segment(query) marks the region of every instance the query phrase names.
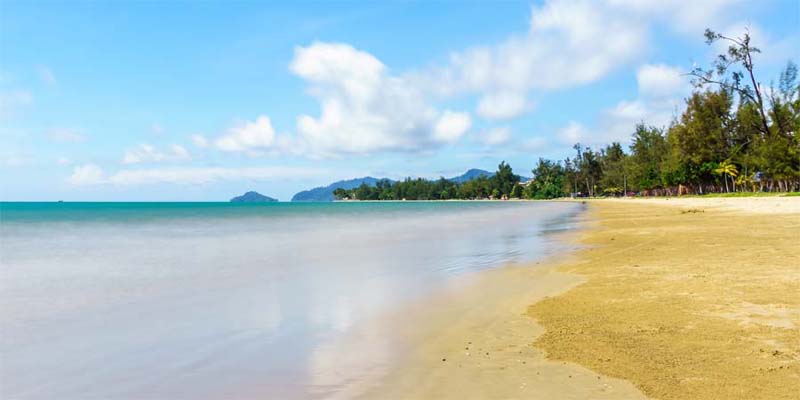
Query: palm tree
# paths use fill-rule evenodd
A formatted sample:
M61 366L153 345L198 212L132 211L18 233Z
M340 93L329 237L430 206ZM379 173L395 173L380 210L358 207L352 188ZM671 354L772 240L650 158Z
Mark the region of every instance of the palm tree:
M755 186L756 177L755 179L756 174L749 174L751 175L744 174L740 174L734 182L737 185L747 187L748 185L753 192L757 191L756 190L756 184Z
M738 175L738 171L735 165L729 161L731 159L727 159L720 163L714 171L715 174L723 176L724 184L725 182L726 192L729 192L727 179L729 176L733 183L735 192L735 183L734 179Z

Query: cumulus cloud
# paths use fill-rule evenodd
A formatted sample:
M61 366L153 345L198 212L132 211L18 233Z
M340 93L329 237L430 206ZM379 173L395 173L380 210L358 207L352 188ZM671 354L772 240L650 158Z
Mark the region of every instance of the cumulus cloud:
M226 134L210 142L199 136L192 138L197 148L212 145L221 150L256 155L276 153L302 155L314 158L392 151L419 151L457 142L473 126L469 113L442 109L436 102L466 95L476 95L478 99L475 113L484 119L503 120L517 117L533 109L530 96L598 81L615 70L639 60L648 50L650 30L657 24L666 24L683 33L686 26L698 26L717 20L726 8L728 0L701 0L692 16L684 16L685 1L618 0L548 0L532 8L528 30L513 35L496 44L473 47L451 53L444 63L420 70L394 73L376 56L345 43L316 42L296 48L288 69L307 84L307 93L319 101L319 113L298 115L293 134L277 134L269 117L263 115L229 130ZM674 70L658 69L665 66L654 65L640 70L641 90L649 96L670 96L669 89L675 82Z
M142 144L137 147L126 150L123 156L122 163L127 164L166 162L181 162L190 161L191 157L189 153L183 146L177 145L170 146L169 150L163 151L149 144Z
M562 144L571 145L578 143L589 146L601 146L615 141L624 144L628 143L634 131L636 124L643 123L661 128L667 127L674 116L674 108L665 107L666 103L654 103L635 100L633 101L621 101L613 107L602 111L599 115L594 126L588 127L576 121L571 121L558 131L558 139Z
M686 2L681 0L611 0L599 1L577 0L549 0L540 6L532 8L528 32L514 35L495 45L473 47L452 53L447 64L411 74L421 85L444 97L470 93L480 96L476 114L488 119L509 119L523 114L531 109L528 98L532 92L542 93L581 85L599 80L618 68L639 60L648 49L650 29L657 25L666 25L678 32L700 36L704 27L725 20L721 17L729 7L731 0L708 0L695 2L691 13L686 12Z
M468 114L461 112L437 110L421 87L406 77L389 74L386 66L373 55L346 44L316 42L309 46L297 48L289 70L309 83L309 94L320 100L321 110L320 116L301 115L297 121L297 140L307 153L317 156L368 153L382 151L414 151L458 140L472 124Z
M665 65L643 65L637 72L637 81L639 98L632 100L622 100L612 107L599 112L595 127L589 128L573 120L560 130L558 135L561 142L565 144L573 144L579 142L585 145L600 145L615 141L627 144L633 132L636 124L643 123L658 127L667 127L675 116L680 105L691 90L687 77L682 76L678 68Z
M514 92L498 92L496 93L490 93L482 96L479 102L477 110L477 114L482 117L488 119L506 119L514 117L521 114L531 108L524 93Z
M639 93L646 96L661 98L685 92L688 86L688 80L682 74L681 70L677 68L661 64L657 65L648 64L640 67L637 72L637 82Z
M433 132L435 140L445 143L452 143L458 141L471 126L471 119L468 113L454 112L447 110L440 117L435 124Z
M557 135L560 142L564 144L571 145L582 141L586 141L589 135L587 129L581 124L575 121L570 121L567 125L558 131Z
M73 172L67 181L74 185L141 185L165 183L172 184L205 184L220 181L243 180L254 180L291 179L312 177L321 175L323 171L313 168L301 168L277 166L273 167L241 167L237 168L215 167L183 167L136 169L124 169L112 174L106 174L99 166L92 164L84 164L73 168Z
M485 133L481 139L484 144L490 146L495 146L505 144L509 142L511 138L511 129L508 127L502 127L498 128L492 129Z
M548 140L543 137L536 136L528 139L524 141L520 147L522 150L529 151L538 151L546 148L548 144Z
M243 152L264 150L271 148L275 141L275 131L272 125L270 118L262 115L252 122L246 122L232 128L223 136L215 140L215 146L223 151L236 152Z
M721 20L721 17L737 3L744 3L740 0L697 0L693 2L689 11L686 0L607 0L608 5L620 9L629 10L640 17L664 23L668 27L676 32L688 35L701 35L708 26Z
M594 81L604 76L614 69L636 58L646 46L646 25L623 11L614 9L603 3L584 1L549 1L540 7L533 8L528 32L513 36L496 45L471 48L451 55L448 65L438 68L426 77L418 76L421 80L428 80L428 85L444 95L475 92L482 95L478 108L479 115L489 118L499 119L515 117L526 111L528 93L532 90L555 90Z
M53 140L59 142L82 142L86 140L86 136L80 131L76 129L72 128L54 128L47 131L47 136Z
M75 166L72 173L67 181L71 184L76 185L93 185L102 183L106 180L102 169L98 166L94 164L83 164L85 165Z

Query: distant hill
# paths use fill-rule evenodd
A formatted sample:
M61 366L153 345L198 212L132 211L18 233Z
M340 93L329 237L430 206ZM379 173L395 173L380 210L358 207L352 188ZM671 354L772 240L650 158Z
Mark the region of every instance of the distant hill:
M474 168L465 172L464 174L454 177L447 179L456 183L463 183L470 180L478 178L482 176L486 177L490 177L494 175L494 173L487 171L479 169L474 169Z
M485 170L477 169L470 169L463 174L455 177L449 178L450 181L457 183L463 183L470 180L478 178L482 176L486 177L490 177L494 176L494 172L490 172ZM531 179L530 177L520 176L520 181L525 182Z
M230 199L230 202L239 203L249 203L272 202L277 202L277 199L266 196L254 191L249 191L244 194Z
M296 193L291 200L293 202L329 202L335 200L333 193L334 189L341 188L348 190L359 186L364 183L371 186L375 185L376 182L380 180L379 178L369 177L365 177L347 180L338 181L324 187L318 187Z

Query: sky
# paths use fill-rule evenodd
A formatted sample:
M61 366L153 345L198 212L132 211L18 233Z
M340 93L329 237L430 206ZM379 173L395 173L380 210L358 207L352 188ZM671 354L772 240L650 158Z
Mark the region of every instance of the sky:
M789 60L800 61L800 0L676 0L360 2L356 1L104 2L0 1L0 200L14 201L224 201L249 189L287 201L298 191L344 179L366 176L393 178L455 176L470 168L493 170L503 159L526 176L540 157L559 159L572 155L574 142L597 147L617 140L627 146L636 122L663 127L679 114L691 87L686 74L694 65L707 66L723 47L705 44L703 32L707 27L736 37L748 30L762 53L755 59L759 80L769 85Z

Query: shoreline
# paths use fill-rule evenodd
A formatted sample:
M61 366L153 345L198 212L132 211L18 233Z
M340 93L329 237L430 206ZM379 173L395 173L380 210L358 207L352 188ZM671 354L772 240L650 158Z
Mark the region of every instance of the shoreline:
M445 301L456 305L423 316L424 323L410 340L411 353L382 378L367 387L362 398L518 398L522 397L571 398L790 398L800 381L800 297L791 294L800 292L800 252L791 247L792 235L800 225L800 198L780 197L743 198L591 199L579 230L560 237L586 246L569 254L556 254L538 265L509 266L480 273L473 283ZM654 262L645 258L652 253L660 253L661 264L648 268L626 268ZM740 265L725 256L746 260ZM723 292L704 297L705 292ZM671 318L678 313L685 319Z
M584 209L577 218L579 228L554 234L554 240L565 246L565 250L538 261L480 271L462 279L456 288L433 300L431 304L417 305L410 311L416 315L414 327L397 327L403 334L407 354L375 381L362 383L357 398L389 398L404 399L435 398L439 399L540 397L544 398L645 399L644 395L628 382L602 375L574 363L548 360L543 351L531 346L533 339L544 333L544 328L526 314L527 307L533 302L563 293L583 283L581 276L558 271L559 266L575 257L574 243L593 222Z

